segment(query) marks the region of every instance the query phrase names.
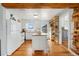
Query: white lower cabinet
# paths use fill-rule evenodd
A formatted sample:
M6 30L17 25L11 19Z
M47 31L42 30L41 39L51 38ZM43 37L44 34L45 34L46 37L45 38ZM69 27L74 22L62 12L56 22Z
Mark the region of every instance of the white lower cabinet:
M32 38L32 49L33 51L38 50L43 50L44 52L48 52L48 43L47 36L45 35L33 35Z

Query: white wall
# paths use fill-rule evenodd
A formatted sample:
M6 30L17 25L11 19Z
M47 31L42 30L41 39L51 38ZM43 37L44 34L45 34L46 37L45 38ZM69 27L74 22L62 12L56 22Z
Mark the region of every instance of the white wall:
M20 16L19 18L20 14L19 16L20 10L19 9L15 10L17 9L6 9L6 13L7 27L7 54L10 55L22 44L24 40L22 38L21 28L22 30L21 25L22 24L18 22L11 19L10 18L10 14L13 14L16 20L18 20L19 19L20 21Z
M73 9L68 9L66 10L60 15L59 20L59 43L62 44L62 27L65 27L68 31L68 48L70 48L71 44L71 40L72 36L71 31L72 30L71 27L71 23L72 17Z
M63 27L68 30L70 28L68 27L69 21L69 17L68 19L69 14L68 11L64 10L66 11L61 12L63 13L59 15L59 44L62 44L62 27Z
M0 5L0 34L1 46L1 55L7 55L7 44L6 40L7 42L6 35L6 20L5 15L6 17L5 8L1 6L1 3Z

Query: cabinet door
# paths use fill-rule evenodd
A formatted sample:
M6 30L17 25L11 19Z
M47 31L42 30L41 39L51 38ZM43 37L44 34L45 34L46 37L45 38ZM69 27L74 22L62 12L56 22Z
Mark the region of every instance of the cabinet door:
M33 50L37 50L41 48L40 47L39 48L40 44L39 40L40 42L39 37L35 37L37 36L33 37L32 42L32 48Z
M48 45L47 37L45 36L40 36L39 43L39 50L43 50L47 49Z

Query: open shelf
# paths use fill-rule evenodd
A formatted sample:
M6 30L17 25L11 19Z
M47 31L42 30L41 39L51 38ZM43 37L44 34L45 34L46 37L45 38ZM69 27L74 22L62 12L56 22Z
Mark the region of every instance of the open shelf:
M79 17L79 12L78 12L74 14L73 13L73 17Z
M72 50L77 54L79 55L79 9L75 9L73 16L74 26L73 39L73 46Z
M54 40L57 41L59 36L58 37L59 33L58 35L59 31L59 16L56 16L52 18L49 23L51 27L51 37L52 39L50 40Z

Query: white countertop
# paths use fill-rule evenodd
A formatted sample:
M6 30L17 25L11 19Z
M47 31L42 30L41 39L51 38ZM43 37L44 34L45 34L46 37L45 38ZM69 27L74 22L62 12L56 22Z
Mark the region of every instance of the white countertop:
M34 36L47 36L47 34L45 33L38 34L36 33L31 34Z

